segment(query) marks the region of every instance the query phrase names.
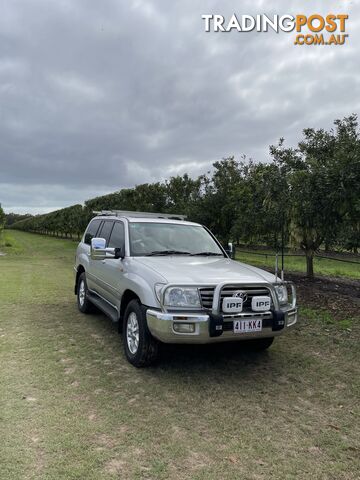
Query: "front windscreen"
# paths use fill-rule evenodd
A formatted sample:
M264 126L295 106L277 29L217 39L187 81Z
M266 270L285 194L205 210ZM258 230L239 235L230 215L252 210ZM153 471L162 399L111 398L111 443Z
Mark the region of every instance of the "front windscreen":
M195 225L164 223L136 222L129 222L130 242L130 255L135 256L170 255L184 255L225 256L216 242L204 227Z

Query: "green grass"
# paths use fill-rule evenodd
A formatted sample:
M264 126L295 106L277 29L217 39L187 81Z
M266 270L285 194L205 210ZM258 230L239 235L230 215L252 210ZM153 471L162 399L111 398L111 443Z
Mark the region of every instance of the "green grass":
M322 275L340 277L345 277L355 279L360 279L360 262L359 265L331 260L322 258L314 258L314 271L315 275ZM250 251L248 253L238 252L236 254L236 260L250 264L261 268L264 267L269 268L275 271L275 257L272 251L260 250L257 253L268 253L268 256L258 255ZM293 257L285 257L284 264L285 272L301 272L306 273L306 262L304 257ZM354 259L351 257L349 260L359 261ZM279 269L281 260L279 256Z
M357 324L358 319L354 318L345 318L338 320L333 317L331 312L325 309L316 309L303 306L301 309L301 313L303 317L311 321L312 325L317 325L321 328L327 328L331 327L335 329L343 329L351 331L352 326Z
M22 245L18 242L14 236L8 231L6 230L2 232L2 237L0 241L0 246L2 253L6 253L17 254L22 253L23 249Z
M6 234L11 247L7 247L7 255L0 260L0 480L34 479L38 480L159 479L229 480L237 479L356 480L359 475L359 319L351 319L351 328L344 328L333 322L329 312L304 309L299 326L277 341L268 352L257 354L243 351L236 345L201 347L166 347L160 365L139 371L128 364L122 352L121 338L112 324L102 314L82 315L77 311L73 289L72 266L76 243L12 231Z

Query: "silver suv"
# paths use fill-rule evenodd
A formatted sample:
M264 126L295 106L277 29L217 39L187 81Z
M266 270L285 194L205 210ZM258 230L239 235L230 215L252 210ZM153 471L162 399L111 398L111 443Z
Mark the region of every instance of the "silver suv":
M228 253L206 227L199 224L185 221L185 216L135 212L108 211L99 213L91 220L77 249L75 268L75 289L79 310L84 313L90 312L95 305L120 326L123 333L125 354L130 363L138 367L146 366L155 361L160 343L190 343L194 344L246 340L256 349L265 349L271 345L275 337L280 335L297 321L296 295L294 285L290 282L281 282L274 275L249 265L232 260Z

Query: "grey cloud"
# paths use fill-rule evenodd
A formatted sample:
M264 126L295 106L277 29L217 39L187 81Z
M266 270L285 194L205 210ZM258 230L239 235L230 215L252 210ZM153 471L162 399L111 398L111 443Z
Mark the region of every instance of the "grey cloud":
M144 182L155 181L186 172L196 175L209 169L213 161L224 156L245 154L262 162L268 158L268 146L283 135L290 144L296 142L303 126L330 127L333 119L359 110L360 88L358 65L359 39L358 28L360 7L344 3L315 1L304 9L304 1L280 2L271 9L265 1L224 2L183 0L174 2L142 0L77 1L13 0L4 6L0 20L0 199L6 209L41 211L80 202L93 196ZM239 34L235 32L223 34L205 33L201 14L220 13L228 16L234 13L327 13L341 11L349 14L350 45L334 47L297 47L292 45L294 34Z

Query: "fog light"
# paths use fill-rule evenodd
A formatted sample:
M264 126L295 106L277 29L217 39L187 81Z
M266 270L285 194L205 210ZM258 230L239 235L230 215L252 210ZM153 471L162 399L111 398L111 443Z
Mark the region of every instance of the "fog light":
M195 324L193 323L186 323L174 322L173 324L173 328L175 332L180 333L194 333L195 331Z

